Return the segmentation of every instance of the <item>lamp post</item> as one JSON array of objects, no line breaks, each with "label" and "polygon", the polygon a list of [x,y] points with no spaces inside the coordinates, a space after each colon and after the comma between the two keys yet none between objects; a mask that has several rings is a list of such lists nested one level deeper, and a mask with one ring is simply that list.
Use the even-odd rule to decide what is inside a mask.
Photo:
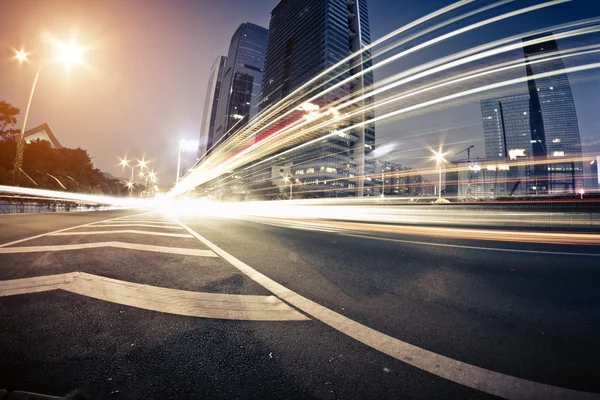
[{"label": "lamp post", "polygon": [[441,190],[442,178],[442,165],[445,161],[444,156],[445,154],[441,152],[441,150],[438,152],[433,151],[434,155],[433,159],[436,160],[438,167],[439,176],[438,185],[438,202],[442,202]]},{"label": "lamp post", "polygon": [[302,182],[298,179],[288,175],[284,176],[282,175],[284,182],[288,183],[289,181],[290,187],[289,199],[292,200],[293,190],[293,180],[295,180],[297,184],[301,183]]},{"label": "lamp post", "polygon": [[133,186],[134,178],[134,172],[135,166],[133,166],[129,165],[129,160],[127,160],[125,155],[124,159],[120,159],[120,161],[119,165],[121,165],[124,171],[125,167],[127,167],[131,168],[131,176],[130,180],[127,184],[128,189],[129,193],[129,197],[132,197]]},{"label": "lamp post", "polygon": [[[31,89],[24,117],[22,128],[19,134],[17,145],[17,149],[13,169],[13,186],[19,186],[20,182],[25,144],[25,134],[29,112],[37,84],[42,68],[45,63],[43,59],[39,64]],[[67,45],[61,44],[59,46],[61,51],[58,58],[69,66],[74,63],[81,61],[82,48],[73,43]],[[16,52],[15,57],[20,62],[28,62],[28,52],[21,50]]]}]

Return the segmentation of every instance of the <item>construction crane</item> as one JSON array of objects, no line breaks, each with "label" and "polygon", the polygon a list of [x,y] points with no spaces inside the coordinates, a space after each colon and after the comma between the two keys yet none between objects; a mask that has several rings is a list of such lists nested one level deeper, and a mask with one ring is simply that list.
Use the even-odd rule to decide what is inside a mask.
[{"label": "construction crane", "polygon": [[470,161],[470,155],[471,149],[475,147],[475,145],[472,145],[467,148],[463,150],[462,150],[455,154],[456,155],[460,154],[464,152],[467,152],[467,160]]}]

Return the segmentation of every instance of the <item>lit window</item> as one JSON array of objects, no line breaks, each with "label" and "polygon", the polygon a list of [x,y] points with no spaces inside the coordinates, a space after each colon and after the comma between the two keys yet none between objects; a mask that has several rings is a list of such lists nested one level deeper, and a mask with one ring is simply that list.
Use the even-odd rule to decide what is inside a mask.
[{"label": "lit window", "polygon": [[554,151],[553,154],[554,157],[563,157],[565,155],[564,151]]},{"label": "lit window", "polygon": [[554,143],[560,143],[561,141],[561,139],[557,138],[556,138],[551,141]]}]

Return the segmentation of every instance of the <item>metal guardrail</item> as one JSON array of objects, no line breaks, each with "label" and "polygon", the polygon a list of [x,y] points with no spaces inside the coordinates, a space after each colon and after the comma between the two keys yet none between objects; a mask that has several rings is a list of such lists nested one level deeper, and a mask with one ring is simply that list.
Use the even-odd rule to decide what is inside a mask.
[{"label": "metal guardrail", "polygon": [[0,214],[27,213],[70,212],[100,211],[110,209],[111,207],[103,205],[83,204],[72,202],[48,200],[39,200],[35,201],[21,200],[10,200],[0,199]]}]

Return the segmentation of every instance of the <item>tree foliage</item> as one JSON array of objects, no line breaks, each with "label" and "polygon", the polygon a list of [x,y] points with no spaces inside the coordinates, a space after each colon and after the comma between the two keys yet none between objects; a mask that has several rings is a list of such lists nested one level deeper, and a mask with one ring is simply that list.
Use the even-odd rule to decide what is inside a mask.
[{"label": "tree foliage", "polygon": [[[28,176],[22,176],[21,181],[22,186],[55,190],[66,190],[72,192],[79,192],[96,194],[123,195],[127,194],[127,189],[118,179],[107,179],[99,169],[95,168],[87,151],[80,148],[74,149],[66,148],[56,149],[52,148],[50,142],[42,140],[36,140],[25,144],[23,164],[23,170]],[[0,185],[12,185],[12,171],[16,150],[16,139],[12,138],[0,140]]]},{"label": "tree foliage", "polygon": [[[95,168],[87,151],[80,148],[74,149],[67,148],[53,149],[49,141],[37,140],[25,145],[23,164],[23,170],[28,176],[22,176],[21,182],[22,186],[55,190],[66,190],[72,192],[80,192],[97,194],[120,195],[127,195],[127,189],[119,180],[106,178],[99,169]],[[0,185],[12,185],[12,172],[16,152],[18,131],[12,128],[16,123],[16,117],[19,113],[19,109],[4,101],[0,101]]]},{"label": "tree foliage", "polygon": [[17,120],[16,118],[20,111],[19,109],[4,101],[0,101],[0,139],[15,137],[19,134],[20,130],[14,128],[15,123],[16,125]]}]

